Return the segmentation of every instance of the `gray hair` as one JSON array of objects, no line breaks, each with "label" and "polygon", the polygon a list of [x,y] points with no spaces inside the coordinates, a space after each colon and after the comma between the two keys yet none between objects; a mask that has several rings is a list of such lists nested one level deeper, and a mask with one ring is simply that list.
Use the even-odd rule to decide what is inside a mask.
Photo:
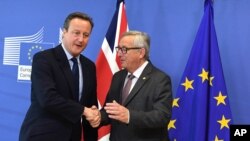
[{"label": "gray hair", "polygon": [[122,38],[126,36],[135,36],[134,41],[134,46],[136,47],[145,48],[146,53],[145,54],[145,59],[147,60],[149,59],[150,45],[150,38],[148,34],[144,32],[138,31],[130,31],[123,33],[121,37]]}]

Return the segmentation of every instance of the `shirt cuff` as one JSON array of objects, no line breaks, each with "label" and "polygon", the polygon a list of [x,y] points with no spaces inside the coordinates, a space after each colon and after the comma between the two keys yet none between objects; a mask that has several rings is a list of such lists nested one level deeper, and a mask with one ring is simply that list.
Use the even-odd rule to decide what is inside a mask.
[{"label": "shirt cuff", "polygon": [[127,124],[129,124],[130,120],[130,113],[128,109],[128,119]]}]

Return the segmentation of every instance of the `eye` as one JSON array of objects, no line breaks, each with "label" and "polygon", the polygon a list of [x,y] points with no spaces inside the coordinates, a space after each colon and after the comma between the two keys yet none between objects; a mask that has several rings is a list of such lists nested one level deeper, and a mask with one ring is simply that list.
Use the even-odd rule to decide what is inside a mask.
[{"label": "eye", "polygon": [[72,34],[75,36],[79,36],[80,34],[81,33],[77,31],[73,31]]},{"label": "eye", "polygon": [[127,52],[127,48],[126,47],[122,47],[121,49],[123,52]]},{"label": "eye", "polygon": [[83,37],[85,38],[89,37],[89,33],[83,33]]}]

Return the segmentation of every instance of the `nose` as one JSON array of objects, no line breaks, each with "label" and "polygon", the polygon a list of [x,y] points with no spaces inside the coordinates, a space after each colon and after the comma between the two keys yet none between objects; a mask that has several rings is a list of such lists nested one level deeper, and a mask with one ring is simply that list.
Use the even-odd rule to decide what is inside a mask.
[{"label": "nose", "polygon": [[78,37],[79,40],[82,41],[85,39],[87,39],[89,36],[89,34],[83,33],[84,34],[79,34]]},{"label": "nose", "polygon": [[78,39],[79,41],[83,41],[85,37],[83,36],[85,35],[80,35],[82,34],[78,35]]}]

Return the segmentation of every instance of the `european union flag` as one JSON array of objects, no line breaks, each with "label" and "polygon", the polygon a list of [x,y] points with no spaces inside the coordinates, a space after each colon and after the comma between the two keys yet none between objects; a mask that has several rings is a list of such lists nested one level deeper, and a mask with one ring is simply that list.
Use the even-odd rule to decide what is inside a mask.
[{"label": "european union flag", "polygon": [[40,51],[42,51],[46,49],[52,48],[55,45],[52,43],[39,43],[25,42],[21,42],[20,45],[20,56],[19,65],[27,65],[31,66],[33,57],[34,54]]},{"label": "european union flag", "polygon": [[185,69],[172,106],[172,117],[168,127],[170,138],[173,141],[229,141],[229,125],[232,124],[232,117],[224,79],[217,40],[213,19],[213,13],[212,0],[205,0],[205,9],[203,17],[197,34]]}]

